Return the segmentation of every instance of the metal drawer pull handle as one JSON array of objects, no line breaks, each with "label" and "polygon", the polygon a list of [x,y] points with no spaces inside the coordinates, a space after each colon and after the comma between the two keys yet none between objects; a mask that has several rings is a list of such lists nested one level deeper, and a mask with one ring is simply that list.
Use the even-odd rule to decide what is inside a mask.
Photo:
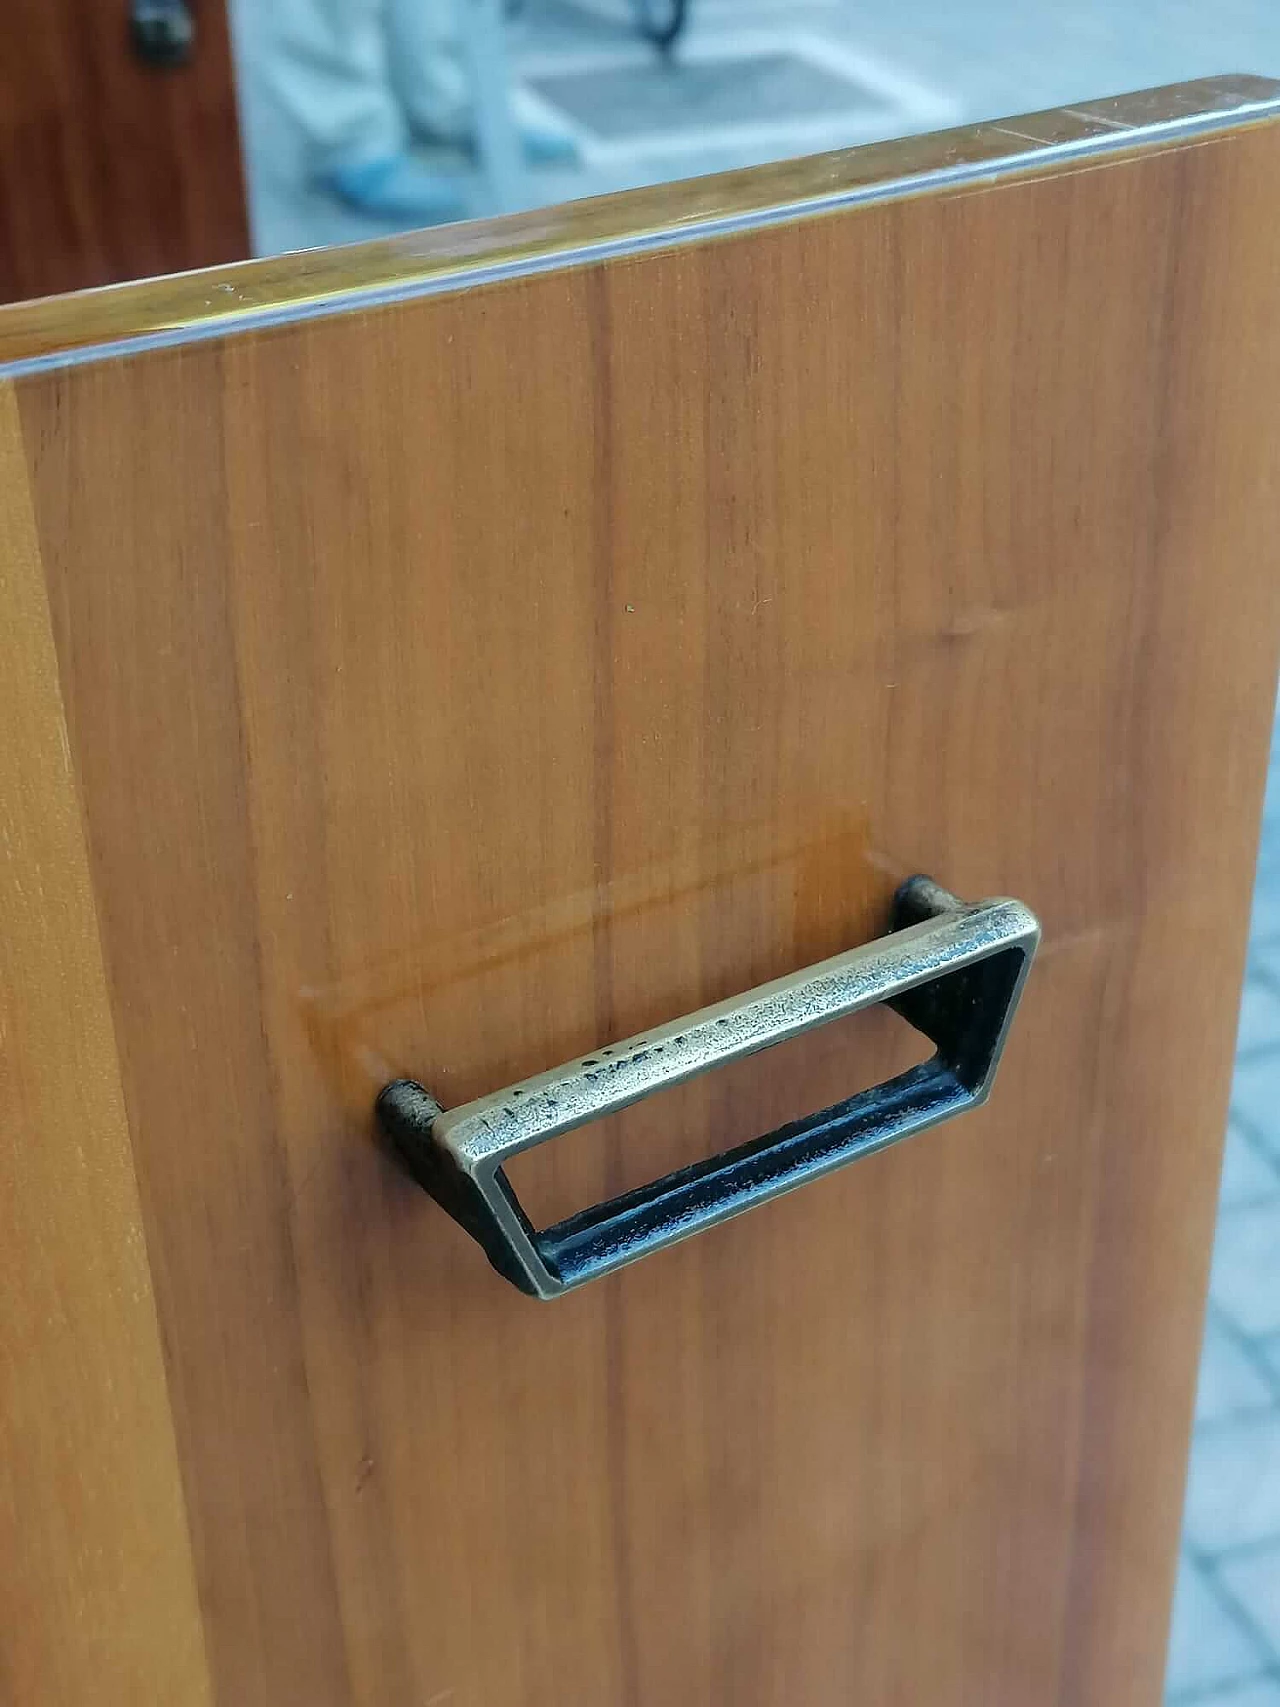
[{"label": "metal drawer pull handle", "polygon": [[[378,1098],[378,1117],[417,1181],[479,1242],[494,1267],[523,1292],[549,1299],[985,1101],[1040,933],[1036,916],[1017,900],[997,899],[968,906],[924,876],[905,881],[895,897],[891,935],[449,1111],[411,1079],[389,1083]],[[845,1015],[883,1002],[931,1039],[937,1051],[927,1062],[867,1091],[539,1230],[530,1225],[501,1169],[520,1152],[683,1081]]]}]

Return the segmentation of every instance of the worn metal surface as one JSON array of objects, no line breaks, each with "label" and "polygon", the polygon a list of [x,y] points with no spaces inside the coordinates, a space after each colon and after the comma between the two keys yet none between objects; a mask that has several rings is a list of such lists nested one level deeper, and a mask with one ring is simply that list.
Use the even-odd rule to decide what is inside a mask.
[{"label": "worn metal surface", "polygon": [[[378,1102],[379,1118],[423,1186],[482,1244],[495,1267],[520,1288],[544,1299],[613,1270],[986,1100],[1039,934],[1038,920],[1021,902],[1001,898],[968,906],[926,877],[916,876],[900,887],[890,935],[448,1111],[422,1087],[405,1079],[385,1088]],[[932,1059],[887,1083],[540,1231],[533,1229],[500,1170],[513,1156],[660,1091],[846,1015],[885,1002],[938,1045]]]}]

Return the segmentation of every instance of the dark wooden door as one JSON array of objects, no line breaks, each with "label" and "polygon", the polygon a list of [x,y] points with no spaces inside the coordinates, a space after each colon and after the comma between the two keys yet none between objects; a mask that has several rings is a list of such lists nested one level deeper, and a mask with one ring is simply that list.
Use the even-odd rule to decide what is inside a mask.
[{"label": "dark wooden door", "polygon": [[0,301],[28,298],[244,259],[250,250],[224,0],[197,0],[195,49],[187,66],[161,70],[143,64],[129,42],[127,0],[7,0],[0,34]]}]

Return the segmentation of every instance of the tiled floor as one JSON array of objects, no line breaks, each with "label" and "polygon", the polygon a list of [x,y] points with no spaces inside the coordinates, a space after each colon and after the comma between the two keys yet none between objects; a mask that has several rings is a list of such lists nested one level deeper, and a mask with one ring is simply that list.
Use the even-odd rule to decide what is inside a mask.
[{"label": "tiled floor", "polygon": [[1184,1526],[1184,1548],[1170,1652],[1167,1702],[1173,1707],[1280,1707],[1280,737],[1272,761],[1253,918],[1248,979],[1241,1012],[1236,1075],[1197,1405],[1197,1419]]}]

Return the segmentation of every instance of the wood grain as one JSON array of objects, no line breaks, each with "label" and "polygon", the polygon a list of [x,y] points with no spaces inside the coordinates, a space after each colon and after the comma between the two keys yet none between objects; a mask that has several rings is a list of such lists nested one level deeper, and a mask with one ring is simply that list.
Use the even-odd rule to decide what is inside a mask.
[{"label": "wood grain", "polygon": [[[1277,655],[1278,131],[1259,123],[689,244],[27,376],[19,395],[217,1700],[226,1704],[885,1704],[1156,1707]],[[923,868],[963,894],[1014,893],[1041,913],[1046,939],[989,1107],[548,1307],[521,1298],[376,1146],[369,1111],[382,1081],[407,1070],[452,1103],[883,932],[894,883]],[[766,1097],[803,1100],[832,1069],[817,1042],[699,1087],[687,1120],[549,1150],[529,1190],[581,1202],[750,1132]],[[892,1042],[862,1027],[857,1078],[884,1068]]]},{"label": "wood grain", "polygon": [[87,860],[14,399],[7,387],[0,390],[0,600],[5,611],[3,704],[6,739],[0,743],[0,1245],[7,1269],[0,1304],[0,1696],[11,1703],[203,1703],[210,1699],[192,1556]]},{"label": "wood grain", "polygon": [[196,48],[189,66],[161,72],[138,62],[127,38],[127,0],[6,0],[0,74],[0,302],[245,259],[249,246],[231,60],[223,0],[198,0]]}]

